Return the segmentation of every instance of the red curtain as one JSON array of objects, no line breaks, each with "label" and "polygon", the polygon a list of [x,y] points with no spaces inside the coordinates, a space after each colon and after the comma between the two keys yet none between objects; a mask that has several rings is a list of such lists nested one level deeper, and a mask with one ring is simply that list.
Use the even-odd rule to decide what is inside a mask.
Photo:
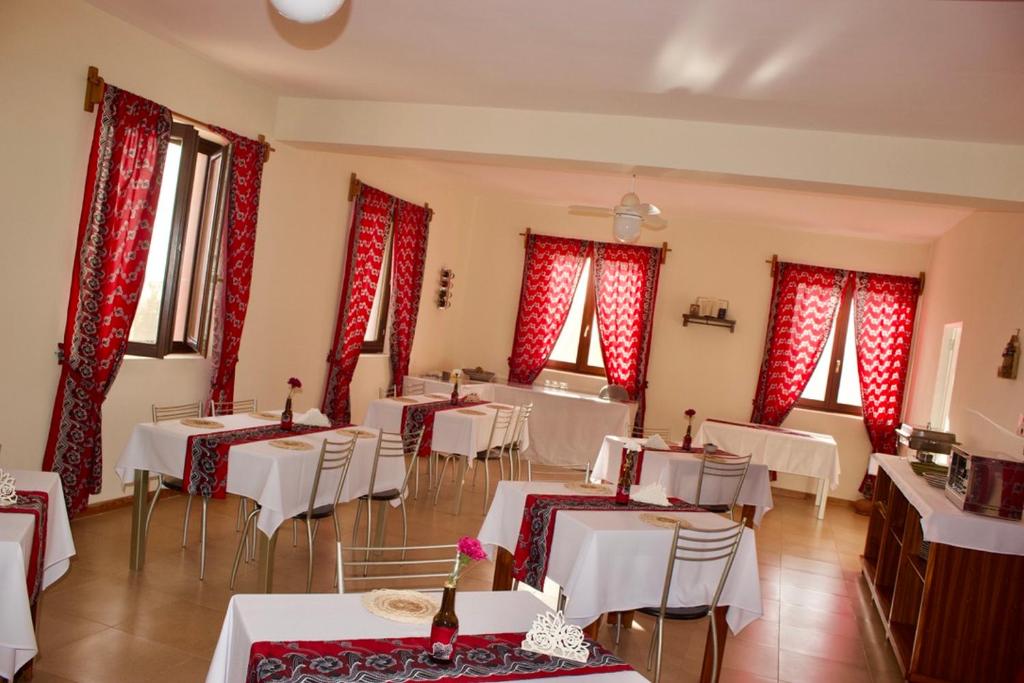
[{"label": "red curtain", "polygon": [[622,244],[594,243],[594,265],[596,313],[602,355],[608,382],[623,386],[638,403],[635,424],[642,427],[645,413],[646,374],[648,366],[653,326],[653,317],[657,292],[662,252],[659,248]]},{"label": "red curtain", "polygon": [[360,353],[383,263],[386,241],[392,222],[396,198],[389,194],[362,183],[354,205],[348,241],[339,309],[331,350],[328,357],[328,369],[321,411],[333,420],[349,423],[351,414],[349,388]]},{"label": "red curtain", "polygon": [[874,452],[895,454],[897,443],[895,430],[900,421],[920,284],[918,278],[862,273],[856,273],[854,299],[856,347],[864,421]]},{"label": "red curtain", "polygon": [[400,395],[403,381],[408,371],[423,282],[429,226],[432,212],[427,208],[399,199],[395,204],[390,303],[390,361],[393,384]]},{"label": "red curtain", "polygon": [[509,381],[515,383],[532,384],[548,360],[564,324],[587,256],[592,244],[581,240],[530,234],[527,241],[519,306],[511,355],[509,359]]},{"label": "red curtain", "polygon": [[849,271],[781,262],[776,266],[764,355],[750,422],[779,426],[793,408],[807,384],[818,362],[833,323],[845,287],[849,279]]},{"label": "red curtain", "polygon": [[212,370],[210,401],[233,401],[235,375],[240,343],[249,300],[261,184],[266,144],[236,134],[228,130],[214,127],[214,131],[226,138],[231,144],[230,183],[227,218],[224,227],[224,249],[221,263],[223,284],[218,290],[219,299],[215,311],[211,355]]},{"label": "red curtain", "polygon": [[62,366],[42,468],[60,474],[69,514],[74,515],[86,507],[89,495],[102,491],[102,405],[122,362],[143,281],[171,126],[171,114],[167,108],[107,84],[97,115],[87,174],[63,343]]}]

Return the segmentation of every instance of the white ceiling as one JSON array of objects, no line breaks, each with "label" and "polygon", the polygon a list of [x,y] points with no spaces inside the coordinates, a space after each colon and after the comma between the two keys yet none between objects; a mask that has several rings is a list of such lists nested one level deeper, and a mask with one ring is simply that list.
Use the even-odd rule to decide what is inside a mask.
[{"label": "white ceiling", "polygon": [[1024,143],[1024,3],[1010,2],[906,0],[386,0],[349,0],[340,13],[326,23],[303,27],[277,16],[266,0],[89,0],[92,4],[150,32],[212,58],[287,95],[623,114],[920,137]]}]

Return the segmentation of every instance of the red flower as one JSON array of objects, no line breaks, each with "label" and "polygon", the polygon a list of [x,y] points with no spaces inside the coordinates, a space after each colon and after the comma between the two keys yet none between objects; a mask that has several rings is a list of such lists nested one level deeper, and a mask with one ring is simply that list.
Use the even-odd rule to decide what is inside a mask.
[{"label": "red flower", "polygon": [[688,417],[693,418],[691,417],[695,416],[696,412],[695,410],[691,408],[692,409],[687,409],[684,414]]},{"label": "red flower", "polygon": [[289,386],[293,389],[302,389],[302,383],[299,379],[294,377],[290,377],[287,382]]},{"label": "red flower", "polygon": [[478,539],[464,535],[459,541],[457,545],[458,552],[466,556],[473,561],[478,561],[486,559],[486,553]]}]

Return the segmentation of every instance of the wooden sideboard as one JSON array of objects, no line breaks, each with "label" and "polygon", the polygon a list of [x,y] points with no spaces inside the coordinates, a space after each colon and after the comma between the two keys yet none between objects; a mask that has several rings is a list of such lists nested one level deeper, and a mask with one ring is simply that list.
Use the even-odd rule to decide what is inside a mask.
[{"label": "wooden sideboard", "polygon": [[[906,681],[930,683],[940,681],[999,683],[1024,680],[1024,555],[982,551],[938,542],[924,544],[920,512],[910,501],[920,498],[900,489],[918,485],[905,479],[902,483],[881,466],[878,471],[873,504],[862,561],[863,573]],[[998,520],[990,520],[994,524],[1006,524]]]}]

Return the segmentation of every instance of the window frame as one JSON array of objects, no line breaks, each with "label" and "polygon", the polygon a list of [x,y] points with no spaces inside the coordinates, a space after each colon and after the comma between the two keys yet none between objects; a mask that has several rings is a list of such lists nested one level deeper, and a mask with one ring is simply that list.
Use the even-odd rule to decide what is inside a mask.
[{"label": "window frame", "polygon": [[[849,318],[853,311],[853,287],[847,287],[844,291],[833,325],[835,331],[824,400],[811,399],[800,397],[795,407],[817,411],[857,416],[863,416],[862,406],[839,403],[838,398],[848,332],[849,328]],[[819,363],[823,362],[825,358],[819,358]]]},{"label": "window frame", "polygon": [[[184,340],[174,340],[174,332],[182,275],[183,253],[188,226],[198,154],[205,154],[211,161],[214,156],[221,155],[221,174],[216,190],[218,194],[213,206],[214,215],[207,272],[203,276],[204,290],[211,294],[219,277],[217,272],[223,235],[223,220],[226,209],[227,191],[230,174],[230,147],[201,137],[198,128],[175,120],[171,127],[170,139],[179,140],[182,147],[172,213],[164,283],[162,291],[156,341],[152,343],[133,341],[127,341],[126,354],[161,359],[170,354],[193,354],[205,356],[208,347],[212,296],[207,296],[198,310],[201,319],[198,328],[200,334],[193,344],[188,338],[192,300],[199,295],[192,286],[190,273]],[[201,226],[206,216],[206,193],[212,190],[209,186],[211,164],[208,163],[203,184],[203,193],[197,225]],[[198,255],[201,243],[197,236],[194,257]]]},{"label": "window frame", "polygon": [[387,337],[389,322],[392,269],[393,245],[393,233],[389,230],[385,238],[385,246],[380,278],[378,288],[383,284],[383,289],[381,301],[379,322],[377,330],[377,336],[371,340],[363,340],[360,351],[361,354],[384,354],[385,342]]},{"label": "window frame", "polygon": [[586,287],[586,295],[582,317],[582,325],[578,341],[575,362],[553,360],[549,358],[545,364],[546,369],[596,376],[606,377],[606,369],[602,366],[593,366],[588,364],[589,353],[592,336],[598,334],[594,312],[596,307],[596,302],[594,269],[592,259],[588,258],[590,265],[588,271]]}]

